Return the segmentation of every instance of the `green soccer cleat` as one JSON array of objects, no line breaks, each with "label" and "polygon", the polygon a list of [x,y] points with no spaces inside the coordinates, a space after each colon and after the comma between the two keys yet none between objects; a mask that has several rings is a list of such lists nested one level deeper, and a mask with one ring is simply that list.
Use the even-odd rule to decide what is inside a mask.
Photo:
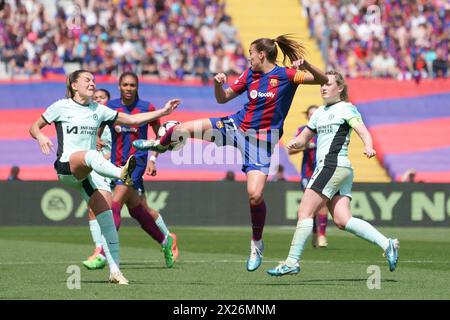
[{"label": "green soccer cleat", "polygon": [[162,251],[164,255],[165,260],[167,268],[172,268],[175,262],[172,249],[173,243],[173,239],[171,235],[169,234],[167,237],[165,245],[162,245]]},{"label": "green soccer cleat", "polygon": [[106,265],[107,261],[106,258],[101,255],[98,255],[92,259],[90,259],[83,261],[83,265],[89,270],[94,270],[103,269]]}]

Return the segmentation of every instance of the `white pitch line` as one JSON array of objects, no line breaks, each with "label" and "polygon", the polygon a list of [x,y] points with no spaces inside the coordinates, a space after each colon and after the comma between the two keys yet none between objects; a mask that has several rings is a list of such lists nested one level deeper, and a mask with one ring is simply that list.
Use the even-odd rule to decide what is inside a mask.
[{"label": "white pitch line", "polygon": [[[18,262],[0,262],[0,265],[56,265],[54,264],[63,265],[76,265],[81,263],[81,261],[56,261],[48,262],[26,261],[22,261]],[[307,260],[300,263],[304,264],[362,264],[385,263],[385,260],[370,261],[368,260],[340,261]],[[184,264],[190,264],[233,263],[245,263],[247,260],[180,260],[179,263]],[[399,264],[450,264],[450,261],[443,261],[421,260],[399,260]],[[124,260],[120,262],[123,264],[158,264],[162,262],[162,260]],[[279,263],[279,260],[264,260],[265,263]]]}]

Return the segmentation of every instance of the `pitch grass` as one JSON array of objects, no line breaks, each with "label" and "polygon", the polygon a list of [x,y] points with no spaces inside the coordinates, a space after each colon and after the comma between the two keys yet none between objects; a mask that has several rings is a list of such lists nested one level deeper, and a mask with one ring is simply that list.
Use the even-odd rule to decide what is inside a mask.
[{"label": "pitch grass", "polygon": [[[388,236],[397,236],[401,242],[399,267],[394,273],[390,273],[380,248],[334,228],[329,228],[329,248],[313,250],[309,243],[305,251],[300,275],[277,278],[269,277],[265,272],[286,257],[294,228],[283,228],[267,227],[265,231],[266,252],[263,264],[257,271],[250,273],[245,270],[245,262],[249,249],[249,228],[201,227],[184,227],[172,228],[178,236],[181,260],[171,269],[166,268],[158,245],[137,227],[124,227],[120,230],[122,271],[130,281],[129,287],[107,284],[108,270],[87,271],[82,267],[81,261],[93,252],[88,227],[1,227],[0,232],[0,299],[168,299],[172,300],[195,299],[269,299],[450,299],[450,230],[433,228],[380,228]],[[81,266],[81,290],[69,290],[66,285],[69,275],[66,271],[69,265]],[[368,290],[367,285],[369,265],[378,265],[381,270],[381,289]]]}]

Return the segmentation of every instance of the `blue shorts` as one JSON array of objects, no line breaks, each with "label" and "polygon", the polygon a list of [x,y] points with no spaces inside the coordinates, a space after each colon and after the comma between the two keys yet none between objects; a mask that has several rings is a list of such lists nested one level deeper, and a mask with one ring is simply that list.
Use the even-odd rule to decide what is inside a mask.
[{"label": "blue shorts", "polygon": [[257,170],[262,172],[266,175],[268,175],[270,166],[271,158],[275,145],[269,141],[260,139],[257,138],[255,134],[249,134],[239,129],[236,124],[237,123],[233,117],[222,117],[220,118],[210,118],[211,123],[214,131],[214,143],[218,146],[230,145],[236,147],[241,153],[243,162],[242,171],[246,173],[252,170]]},{"label": "blue shorts", "polygon": [[[137,190],[140,195],[145,193],[143,192],[145,192],[143,180],[143,176],[145,172],[147,165],[146,159],[144,158],[140,158],[136,157],[136,167],[134,170],[132,174],[133,188]],[[123,181],[117,180],[115,182],[116,185],[123,185]]]}]

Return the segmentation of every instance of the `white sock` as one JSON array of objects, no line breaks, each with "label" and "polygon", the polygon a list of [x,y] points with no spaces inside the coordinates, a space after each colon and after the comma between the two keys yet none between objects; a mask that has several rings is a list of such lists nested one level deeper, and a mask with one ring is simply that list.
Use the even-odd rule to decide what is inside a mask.
[{"label": "white sock", "polygon": [[290,249],[286,263],[288,266],[293,267],[300,259],[302,253],[304,249],[305,244],[312,232],[313,226],[313,218],[308,218],[298,221],[296,230],[293,237],[291,244]]},{"label": "white sock", "polygon": [[170,232],[167,227],[160,213],[158,217],[155,221],[156,224],[160,230],[164,235],[166,237],[168,236]]},{"label": "white sock", "polygon": [[89,225],[92,238],[96,246],[96,248],[101,247],[102,247],[102,242],[103,244],[101,230],[97,220],[95,219],[93,220],[89,220]]},{"label": "white sock", "polygon": [[117,167],[108,160],[104,158],[100,152],[94,150],[90,150],[86,152],[84,160],[88,167],[89,167],[99,174],[105,177],[112,178],[116,178],[116,179],[120,178],[122,169]]},{"label": "white sock", "polygon": [[352,233],[361,238],[378,245],[385,251],[389,244],[389,239],[388,239],[371,225],[367,222],[363,220],[356,218],[352,217],[345,226],[345,230]]},{"label": "white sock", "polygon": [[258,240],[256,241],[252,239],[251,242],[251,246],[254,246],[260,250],[263,250],[263,244],[262,240]]},{"label": "white sock", "polygon": [[114,223],[112,211],[108,210],[97,215],[96,218],[101,229],[103,241],[103,249],[105,253],[110,269],[112,273],[119,271],[119,239],[117,231]]}]

